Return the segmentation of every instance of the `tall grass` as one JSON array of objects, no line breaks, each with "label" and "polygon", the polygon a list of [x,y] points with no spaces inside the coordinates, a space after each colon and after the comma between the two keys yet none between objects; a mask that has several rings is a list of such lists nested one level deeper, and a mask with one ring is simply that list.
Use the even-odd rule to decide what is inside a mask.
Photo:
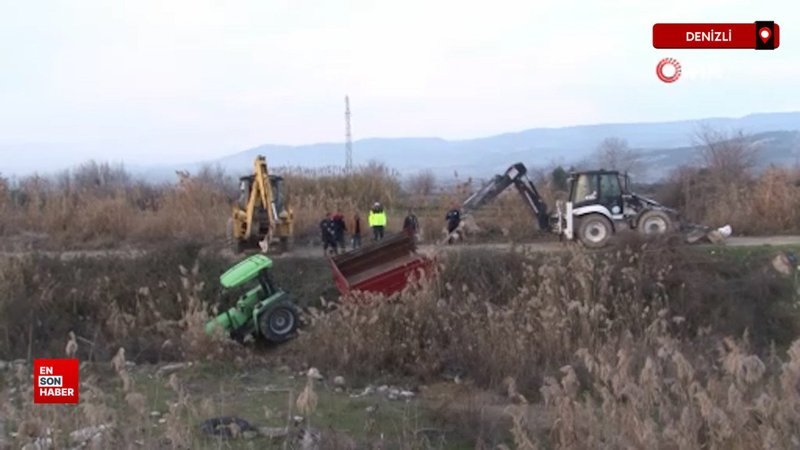
[{"label": "tall grass", "polygon": [[[232,205],[238,194],[236,181],[218,169],[207,167],[194,174],[179,172],[175,183],[154,184],[135,180],[124,168],[91,162],[74,169],[51,177],[33,176],[22,179],[12,186],[7,180],[0,178],[0,235],[12,237],[42,235],[41,243],[53,248],[78,247],[107,247],[122,243],[158,243],[173,240],[207,243],[223,239]],[[296,168],[273,168],[274,172],[285,176],[288,204],[294,209],[297,234],[300,239],[313,238],[318,234],[318,223],[327,211],[339,210],[351,218],[357,211],[364,217],[374,201],[380,201],[389,208],[390,226],[399,229],[406,208],[398,174],[379,164],[370,164],[349,172],[331,169],[307,170]]]},{"label": "tall grass", "polygon": [[[11,183],[0,177],[0,237],[5,237],[5,247],[31,245],[53,248],[98,248],[126,244],[138,246],[176,240],[205,243],[221,242],[225,236],[226,226],[237,191],[237,181],[217,168],[206,167],[194,174],[178,173],[175,183],[153,184],[134,179],[123,167],[91,162],[52,177],[33,176]],[[302,244],[319,241],[318,223],[327,212],[341,211],[352,224],[352,216],[358,212],[364,221],[371,204],[378,200],[387,207],[389,231],[398,231],[408,210],[412,208],[418,217],[424,242],[438,241],[443,235],[445,211],[457,206],[482,184],[476,180],[438,180],[425,173],[410,177],[403,183],[398,173],[378,163],[373,163],[348,172],[338,168],[317,169],[273,168],[274,172],[285,176],[288,203],[294,209],[296,237]],[[800,221],[800,173],[793,169],[772,167],[756,176],[746,170],[734,178],[729,175],[729,164],[722,167],[681,168],[654,193],[664,203],[678,208],[690,221],[715,226],[731,224],[735,233],[758,234],[797,232]],[[467,240],[522,241],[538,237],[535,222],[513,188],[475,214],[476,228],[471,230]],[[535,174],[537,188],[551,207],[567,193],[557,190],[551,177]]]},{"label": "tall grass", "polygon": [[756,177],[746,174],[735,180],[725,180],[706,169],[683,168],[673,174],[670,182],[663,186],[659,194],[664,201],[679,208],[685,216],[696,222],[716,226],[731,224],[735,233],[750,234],[765,234],[798,232],[800,220],[800,173],[796,169],[777,167],[770,167]]},{"label": "tall grass", "polygon": [[[562,367],[558,375],[546,379],[541,390],[548,408],[553,414],[552,428],[546,436],[532,434],[520,420],[515,428],[518,443],[528,437],[528,442],[548,443],[556,448],[677,448],[688,449],[711,448],[739,449],[796,447],[800,436],[800,401],[797,389],[800,378],[800,339],[789,348],[783,361],[774,355],[764,359],[749,352],[733,339],[719,340],[717,355],[701,358],[683,343],[656,332],[657,328],[652,331],[653,345],[638,345],[631,339],[617,345],[607,345],[599,349],[578,349],[579,362]],[[512,414],[523,415],[522,410],[512,410]]]},{"label": "tall grass", "polygon": [[[729,261],[678,251],[664,244],[649,243],[594,256],[578,251],[564,257],[532,256],[519,262],[522,273],[514,294],[497,296],[473,282],[486,267],[476,268],[460,282],[453,282],[452,274],[440,283],[427,283],[411,288],[400,297],[389,301],[368,296],[316,316],[313,328],[298,341],[304,362],[370,379],[392,373],[433,382],[443,373],[454,373],[483,387],[509,393],[510,400],[544,402],[547,416],[553,418],[542,432],[542,417],[530,417],[530,407],[511,408],[518,448],[632,448],[745,448],[793,445],[800,414],[800,398],[795,391],[798,343],[792,343],[800,329],[784,307],[791,306],[790,282],[763,275],[747,277],[750,267],[732,268]],[[779,358],[774,349],[789,349],[788,360]]]},{"label": "tall grass", "polygon": [[665,315],[676,318],[666,330],[678,338],[699,339],[708,326],[717,335],[739,335],[749,329],[761,349],[774,340],[787,345],[799,327],[780,307],[792,298],[789,283],[759,274],[748,276],[750,268],[733,266],[700,254],[682,251],[663,245],[646,244],[643,248],[631,246],[596,256],[576,250],[568,255],[531,255],[526,259],[489,253],[467,259],[462,255],[452,257],[441,281],[408,291],[403,297],[389,302],[367,296],[359,301],[336,306],[335,311],[320,316],[309,334],[300,341],[310,364],[374,376],[383,371],[431,378],[444,371],[463,371],[484,385],[497,387],[506,377],[513,377],[524,393],[535,393],[545,373],[571,361],[578,349],[598,350],[607,345],[618,345],[630,336],[646,341],[650,326]]},{"label": "tall grass", "polygon": [[[505,393],[519,406],[509,408],[506,426],[519,448],[619,448],[642,447],[716,448],[791,447],[798,424],[797,368],[800,327],[793,317],[791,282],[755,268],[768,266],[768,257],[747,264],[657,242],[631,242],[605,253],[589,254],[578,250],[562,255],[503,253],[467,250],[442,256],[441,278],[419,282],[394,300],[369,296],[325,308],[306,298],[305,306],[312,306],[309,325],[297,340],[286,343],[274,357],[298,366],[310,365],[357,380],[396,378],[435,382],[444,374],[454,374],[479,387]],[[166,438],[172,447],[198,444],[191,426],[199,420],[202,402],[176,378],[168,383],[172,398],[161,429],[157,431],[124,361],[199,361],[231,358],[234,363],[252,356],[248,349],[207,336],[201,331],[217,295],[212,281],[227,263],[189,249],[174,248],[143,259],[63,262],[35,258],[6,260],[0,272],[2,358],[61,355],[70,330],[77,336],[77,356],[85,361],[115,361],[113,373],[119,379],[117,392],[103,391],[89,378],[80,414],[57,415],[30,406],[27,391],[18,391],[9,405],[15,426],[68,430],[111,423],[125,431],[105,434],[100,446],[134,445]],[[309,261],[292,265],[284,258],[285,274],[275,276],[294,293],[309,280],[323,279],[329,272],[297,276]],[[123,427],[123,415],[136,422],[136,427]],[[315,300],[326,288],[322,286],[307,296]],[[63,434],[52,437],[62,443],[70,438]],[[525,402],[540,403],[539,413]],[[27,375],[17,385],[29,386]],[[31,436],[46,436],[32,429]]]}]

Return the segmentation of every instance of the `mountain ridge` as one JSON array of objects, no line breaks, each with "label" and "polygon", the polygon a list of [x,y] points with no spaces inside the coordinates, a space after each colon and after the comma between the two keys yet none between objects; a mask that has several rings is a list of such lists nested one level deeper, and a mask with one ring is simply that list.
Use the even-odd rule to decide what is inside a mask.
[{"label": "mountain ridge", "polygon": [[[451,140],[436,137],[368,138],[355,141],[352,147],[355,164],[363,164],[375,159],[406,175],[420,170],[430,170],[439,175],[450,175],[455,171],[466,176],[488,176],[506,167],[509,163],[519,160],[532,166],[540,166],[552,163],[571,164],[589,156],[603,139],[613,137],[625,139],[633,149],[649,159],[656,155],[667,156],[672,148],[684,153],[693,147],[694,135],[705,127],[727,131],[740,130],[752,135],[769,132],[800,131],[800,112],[781,112],[777,113],[756,113],[737,118],[722,117],[681,121],[578,125],[563,127],[541,127],[473,139]],[[218,164],[225,170],[237,168],[237,173],[247,170],[255,154],[265,154],[272,166],[326,167],[343,165],[345,143],[318,143],[300,146],[261,145],[205,163]],[[656,171],[653,176],[663,176],[662,171]]]},{"label": "mountain ridge", "polygon": [[[455,172],[462,176],[484,178],[506,168],[509,163],[521,161],[532,167],[554,164],[569,165],[583,160],[592,153],[603,139],[611,137],[625,139],[632,149],[642,154],[644,159],[658,165],[650,176],[663,176],[666,168],[671,167],[691,153],[696,134],[705,127],[726,131],[740,130],[751,135],[771,132],[800,131],[800,111],[791,112],[755,113],[739,117],[718,117],[669,121],[629,122],[572,125],[563,127],[538,127],[469,139],[446,139],[438,137],[371,137],[356,140],[353,145],[353,159],[357,166],[376,160],[406,176],[427,169],[439,176],[451,176]],[[220,157],[185,163],[125,164],[131,171],[150,180],[175,181],[175,170],[197,171],[205,165],[218,166],[231,175],[248,173],[256,154],[265,154],[271,166],[318,168],[344,165],[345,147],[344,142],[321,142],[302,145],[263,144]],[[39,147],[27,145],[22,147],[0,146],[0,152],[12,157],[6,159],[13,175],[15,163],[37,168],[40,160],[48,159],[48,154],[70,152],[56,144],[47,144]],[[800,146],[800,137],[789,135],[781,137],[771,136],[780,142],[778,153],[769,151],[762,164],[798,159],[795,154]],[[52,164],[47,170],[55,171],[67,168]],[[3,167],[3,174],[9,175],[8,167]]]}]

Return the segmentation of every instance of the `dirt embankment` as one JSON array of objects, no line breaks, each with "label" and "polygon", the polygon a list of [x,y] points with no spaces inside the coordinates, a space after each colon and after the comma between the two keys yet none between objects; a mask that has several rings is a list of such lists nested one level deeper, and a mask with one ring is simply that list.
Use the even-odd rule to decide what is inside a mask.
[{"label": "dirt embankment", "polygon": [[[176,417],[230,413],[199,399],[218,394],[225,399],[258,376],[257,386],[286,381],[283,365],[297,370],[317,366],[324,374],[341,375],[356,387],[394,383],[419,386],[419,398],[428,398],[437,414],[473,432],[469,442],[499,443],[488,438],[499,428],[502,436],[546,442],[556,439],[553,447],[569,447],[576,434],[599,444],[612,437],[623,447],[654,447],[641,439],[668,442],[676,436],[691,436],[701,443],[716,442],[720,448],[751,448],[763,438],[750,434],[743,446],[731,445],[716,419],[722,413],[746,429],[765,430],[764,442],[790,443],[793,424],[800,423],[791,395],[769,387],[793,385],[800,349],[792,363],[781,357],[800,333],[793,279],[772,272],[769,260],[776,251],[744,247],[694,247],[635,242],[599,252],[587,252],[574,245],[561,252],[509,251],[507,247],[455,246],[442,254],[443,271],[439,279],[394,301],[367,297],[368,307],[339,305],[321,314],[306,314],[312,322],[297,339],[277,348],[207,341],[201,328],[213,306],[229,305],[232,299],[220,299],[216,279],[232,260],[218,251],[179,245],[128,257],[78,255],[68,260],[30,253],[0,260],[0,359],[63,356],[69,333],[75,332],[80,360],[100,362],[101,369],[123,347],[128,360],[136,363],[219,360],[231,370],[215,373],[203,362],[194,373],[181,374],[167,390],[186,409],[166,414],[165,432],[173,439],[193,439],[196,424],[178,421]],[[275,278],[301,305],[320,307],[319,298],[337,299],[329,269],[320,251],[314,257],[283,256],[275,260]],[[356,406],[351,416],[369,423],[371,411],[389,411],[395,404],[348,396],[320,390],[320,410],[313,418],[327,424]],[[164,399],[164,380],[150,386],[149,378],[131,370],[122,374],[108,404],[121,397],[126,375],[136,379],[124,398],[135,406],[141,403],[136,394]],[[708,432],[674,433],[686,408]],[[461,400],[449,402],[438,386],[444,376],[466,391]],[[771,394],[775,407],[757,418],[740,412],[756,409],[753,400]],[[658,416],[663,421],[651,424],[650,438],[625,425]],[[563,405],[592,420],[572,422],[565,409],[547,405]],[[247,413],[248,419],[263,414],[261,403]],[[144,409],[142,424],[159,423]],[[710,401],[715,405],[715,416],[702,416]],[[741,397],[727,395],[732,389],[745,389]],[[507,409],[509,402],[534,405]],[[86,421],[73,414],[74,428]],[[389,415],[385,422],[397,424],[398,416]],[[151,439],[134,434],[119,439]],[[102,395],[90,401],[105,406]],[[578,399],[579,392],[597,393]],[[426,395],[420,386],[433,386]]]},{"label": "dirt embankment", "polygon": [[[92,359],[106,360],[121,345],[127,346],[130,354],[149,361],[181,359],[185,350],[174,344],[187,325],[180,323],[189,306],[187,299],[194,297],[207,314],[232,303],[232,299],[220,296],[217,278],[237,257],[229,252],[188,245],[175,246],[147,252],[124,250],[119,252],[9,253],[1,258],[0,301],[0,358],[17,358],[35,354],[61,355],[68,331],[73,331],[86,343],[90,343]],[[553,243],[513,246],[488,244],[448,246],[441,255],[446,271],[441,282],[478,298],[504,300],[513,297],[526,282],[522,269],[525,262],[567,257],[581,251],[579,246]],[[295,253],[275,257],[275,279],[303,306],[318,304],[321,298],[331,301],[338,298],[329,267],[320,249],[298,249]],[[686,280],[696,292],[706,292],[709,298],[721,297],[720,308],[733,302],[740,305],[730,311],[748,311],[752,307],[732,286],[745,285],[757,287],[767,261],[758,261],[756,272],[744,269],[740,262],[713,261],[699,265],[699,272],[684,269],[698,262],[675,261]],[[749,246],[800,244],[800,237],[733,238],[726,247],[680,247],[674,250],[689,255],[754,252]],[[763,293],[755,297],[759,305],[779,302],[769,284],[762,284]],[[750,331],[769,325],[753,319]],[[732,313],[725,313],[723,323],[729,322]],[[741,329],[740,323],[730,331]]]}]

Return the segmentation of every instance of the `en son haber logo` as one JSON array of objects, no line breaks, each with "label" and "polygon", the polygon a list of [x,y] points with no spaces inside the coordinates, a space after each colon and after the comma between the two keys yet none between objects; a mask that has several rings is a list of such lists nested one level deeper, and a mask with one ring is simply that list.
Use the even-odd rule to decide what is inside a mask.
[{"label": "en son haber logo", "polygon": [[34,386],[34,404],[77,404],[79,400],[79,359],[35,359],[33,368]]}]

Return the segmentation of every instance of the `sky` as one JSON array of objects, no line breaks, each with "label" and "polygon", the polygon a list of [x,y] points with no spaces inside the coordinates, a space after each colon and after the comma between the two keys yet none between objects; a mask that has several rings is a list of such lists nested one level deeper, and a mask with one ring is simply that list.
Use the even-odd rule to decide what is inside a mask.
[{"label": "sky", "polygon": [[[44,146],[62,151],[65,159],[103,158],[136,164],[180,162],[211,159],[263,144],[303,144],[344,140],[344,95],[351,96],[353,138],[431,136],[466,139],[532,128],[615,122],[657,121],[742,116],[753,112],[800,111],[800,4],[795,0],[548,1],[522,0],[371,0],[66,0],[0,0],[0,161],[32,156],[29,150]],[[781,25],[781,46],[776,51],[730,50],[659,50],[652,48],[651,31],[655,22],[749,22],[772,19]],[[664,84],[655,77],[655,64],[667,56],[679,59],[684,76],[674,84]]]}]

